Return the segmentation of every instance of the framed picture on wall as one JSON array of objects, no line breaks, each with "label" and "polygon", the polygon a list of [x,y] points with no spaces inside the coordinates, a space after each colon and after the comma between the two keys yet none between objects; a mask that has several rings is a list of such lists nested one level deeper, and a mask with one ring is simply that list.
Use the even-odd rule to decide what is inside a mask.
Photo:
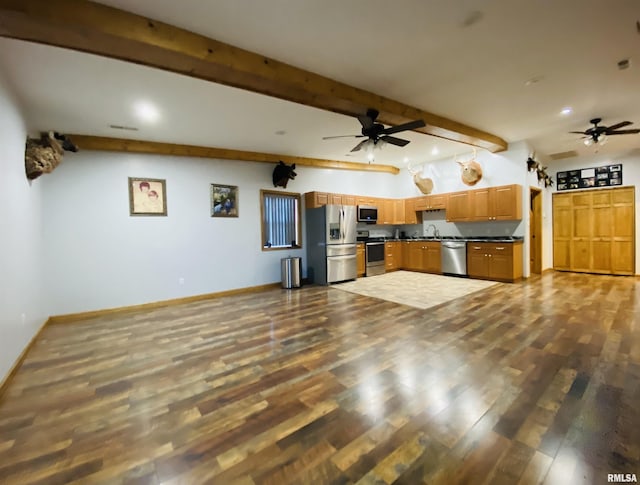
[{"label": "framed picture on wall", "polygon": [[166,189],[166,180],[157,179],[129,177],[128,181],[130,216],[167,216]]},{"label": "framed picture on wall", "polygon": [[238,187],[229,185],[211,184],[211,217],[238,217]]}]

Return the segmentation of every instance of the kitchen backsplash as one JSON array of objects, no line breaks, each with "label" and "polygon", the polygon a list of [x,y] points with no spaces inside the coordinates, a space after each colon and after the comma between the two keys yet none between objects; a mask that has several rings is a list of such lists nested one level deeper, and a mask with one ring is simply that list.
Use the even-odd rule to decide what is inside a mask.
[{"label": "kitchen backsplash", "polygon": [[522,221],[461,222],[451,223],[446,221],[444,211],[423,212],[423,224],[387,225],[371,225],[359,222],[356,229],[369,231],[370,237],[393,237],[396,228],[401,232],[405,233],[407,237],[418,236],[433,236],[436,228],[440,236],[454,236],[469,237],[478,236],[487,237],[510,236],[524,236],[524,226]]}]

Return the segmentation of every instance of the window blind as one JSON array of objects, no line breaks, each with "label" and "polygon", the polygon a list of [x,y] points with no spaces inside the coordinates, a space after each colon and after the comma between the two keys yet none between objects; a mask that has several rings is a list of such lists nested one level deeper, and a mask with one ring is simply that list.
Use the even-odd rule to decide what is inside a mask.
[{"label": "window blind", "polygon": [[280,247],[290,247],[298,245],[297,236],[297,222],[298,218],[297,209],[297,197],[290,195],[266,193],[264,196],[264,235],[265,247],[277,248]]}]

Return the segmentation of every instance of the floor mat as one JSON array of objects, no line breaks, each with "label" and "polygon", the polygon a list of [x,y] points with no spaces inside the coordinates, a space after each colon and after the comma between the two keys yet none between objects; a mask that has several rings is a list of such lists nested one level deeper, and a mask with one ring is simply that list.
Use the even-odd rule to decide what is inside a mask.
[{"label": "floor mat", "polygon": [[376,276],[361,278],[353,281],[332,285],[332,288],[390,301],[422,309],[426,309],[493,286],[502,284],[497,282],[406,271],[398,271]]}]

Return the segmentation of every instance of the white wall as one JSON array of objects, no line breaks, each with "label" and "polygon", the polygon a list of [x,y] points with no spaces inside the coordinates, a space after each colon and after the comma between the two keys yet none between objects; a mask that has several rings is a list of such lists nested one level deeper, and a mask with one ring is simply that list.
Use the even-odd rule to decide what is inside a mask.
[{"label": "white wall", "polygon": [[[271,283],[280,281],[280,259],[289,256],[305,256],[306,240],[302,250],[261,251],[259,189],[273,189],[271,178],[273,164],[174,157],[93,152],[66,153],[64,162],[52,173],[43,178],[45,205],[44,231],[47,241],[47,255],[44,272],[48,290],[50,314],[57,315],[124,306]],[[297,179],[289,182],[287,191],[304,193],[313,190],[358,194],[365,193],[382,197],[391,195],[398,176],[384,173],[369,173],[297,167]],[[129,217],[127,180],[129,176],[166,179],[168,217]],[[239,189],[239,218],[210,218],[210,183],[237,185]]]},{"label": "white wall", "polygon": [[26,129],[19,107],[4,79],[0,76],[0,382],[8,372],[31,338],[48,317],[43,290],[41,268],[45,244],[42,237],[41,178],[29,183],[26,178],[24,160]]},{"label": "white wall", "polygon": [[[556,161],[548,164],[549,168],[548,172],[555,178],[556,172],[561,171],[580,169],[616,164],[622,164],[623,178],[623,186],[635,186],[636,211],[635,215],[636,267],[636,275],[640,274],[640,215],[637,208],[640,202],[640,148],[623,156],[612,158],[596,154],[586,157],[580,157]],[[553,244],[552,196],[544,198],[544,212],[550,216],[544,219],[543,233],[544,235],[545,267],[553,267],[553,256],[552,252]],[[555,184],[552,192],[556,192]]]}]

